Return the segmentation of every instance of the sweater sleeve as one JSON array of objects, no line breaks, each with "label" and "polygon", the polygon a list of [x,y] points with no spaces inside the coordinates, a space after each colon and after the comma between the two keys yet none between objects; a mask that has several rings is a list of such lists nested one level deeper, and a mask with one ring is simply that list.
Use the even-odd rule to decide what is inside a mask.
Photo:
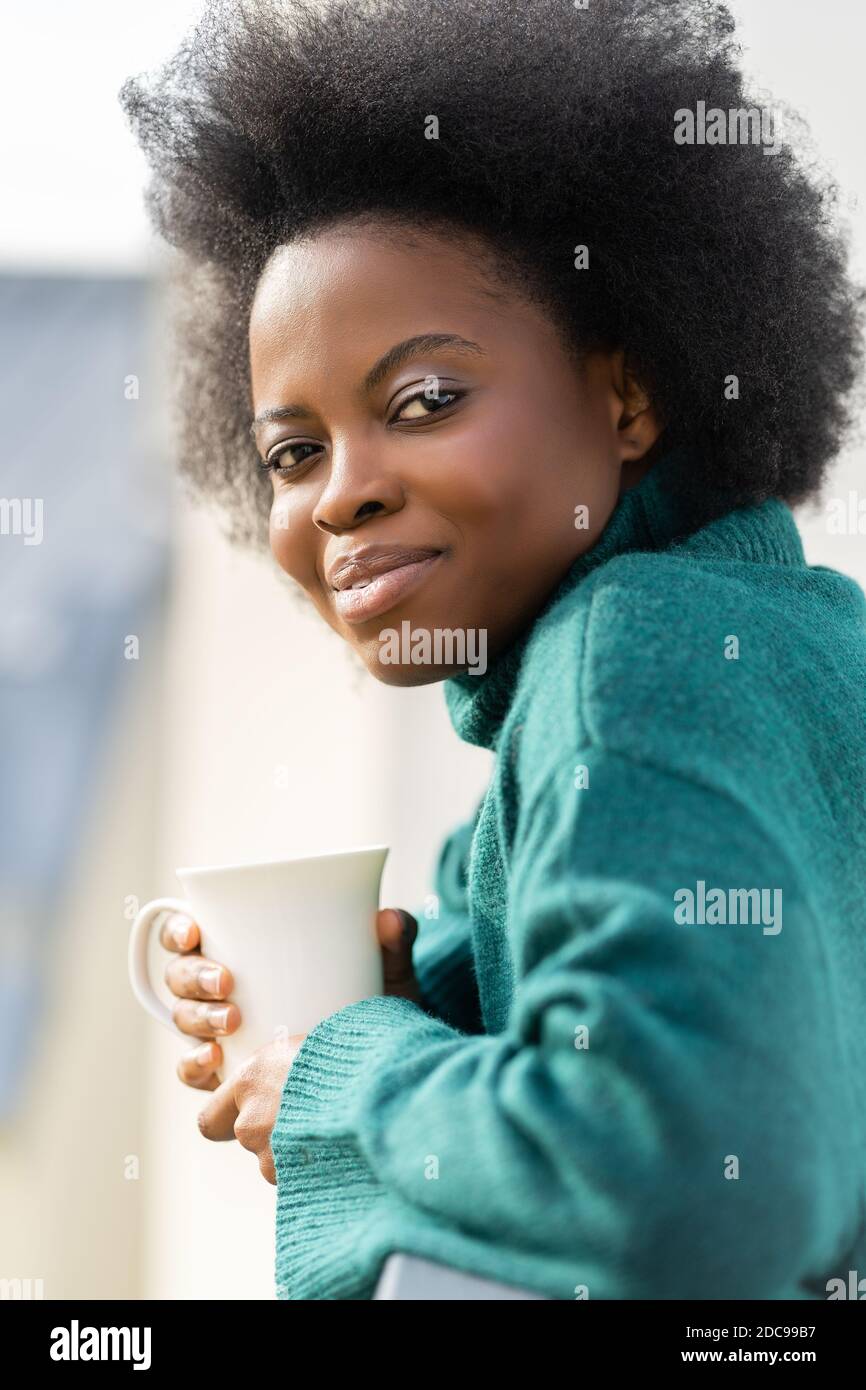
[{"label": "sweater sleeve", "polygon": [[483,1031],[471,936],[467,888],[468,857],[477,816],[477,814],[453,830],[442,845],[436,864],[432,896],[415,913],[419,928],[413,952],[413,961],[422,996],[423,1005],[430,1013],[463,1032],[477,1034]]},{"label": "sweater sleeve", "polygon": [[[849,1153],[846,1077],[833,1024],[832,1002],[813,912],[781,845],[750,809],[705,786],[592,745],[525,797],[514,832],[508,913],[516,989],[507,1028],[500,1034],[467,1038],[404,999],[377,997],[346,1007],[311,1031],[289,1072],[272,1138],[278,1180],[277,1293],[288,1298],[370,1298],[386,1254],[399,1249],[559,1298],[804,1298],[790,1286],[791,1270],[819,1266],[834,1238],[835,1193]],[[730,925],[676,920],[683,890],[699,895],[701,882],[710,890],[769,890],[764,922]],[[575,791],[570,771],[577,760],[589,768],[590,787]]]}]

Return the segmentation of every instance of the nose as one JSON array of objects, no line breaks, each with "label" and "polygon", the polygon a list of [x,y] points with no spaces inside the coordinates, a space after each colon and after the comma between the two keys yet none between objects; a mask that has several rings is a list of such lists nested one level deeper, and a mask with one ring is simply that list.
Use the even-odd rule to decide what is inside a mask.
[{"label": "nose", "polygon": [[337,534],[356,527],[369,517],[399,511],[405,503],[405,495],[399,479],[381,464],[381,451],[356,445],[333,448],[330,475],[313,511],[313,521],[318,528],[330,534]]}]

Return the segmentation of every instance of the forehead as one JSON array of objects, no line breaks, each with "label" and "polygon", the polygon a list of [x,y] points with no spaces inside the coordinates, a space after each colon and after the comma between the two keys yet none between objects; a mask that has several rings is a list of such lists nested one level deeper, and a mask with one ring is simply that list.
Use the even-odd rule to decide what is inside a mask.
[{"label": "forehead", "polygon": [[250,316],[249,335],[254,388],[265,387],[274,373],[290,364],[330,366],[380,351],[403,339],[428,330],[457,332],[474,339],[505,333],[509,317],[520,310],[516,292],[512,302],[505,287],[494,286],[485,275],[486,254],[471,243],[419,231],[403,236],[396,229],[384,234],[366,229],[335,229],[279,247],[271,256],[257,285]]}]

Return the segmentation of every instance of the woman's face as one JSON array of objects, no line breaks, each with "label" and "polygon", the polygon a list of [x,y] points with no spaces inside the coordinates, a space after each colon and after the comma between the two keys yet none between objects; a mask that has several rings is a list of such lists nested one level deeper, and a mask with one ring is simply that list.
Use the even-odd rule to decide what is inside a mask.
[{"label": "woman's face", "polygon": [[301,585],[325,620],[359,653],[373,676],[394,685],[422,684],[485,666],[529,624],[576,557],[594,545],[624,488],[639,479],[642,459],[660,433],[650,407],[622,367],[622,354],[594,354],[578,369],[545,314],[519,296],[485,289],[482,254],[470,244],[419,230],[403,245],[374,228],[341,227],[277,249],[259,281],[250,318],[251,384],[257,446],[274,484],[269,543],[279,565]]}]

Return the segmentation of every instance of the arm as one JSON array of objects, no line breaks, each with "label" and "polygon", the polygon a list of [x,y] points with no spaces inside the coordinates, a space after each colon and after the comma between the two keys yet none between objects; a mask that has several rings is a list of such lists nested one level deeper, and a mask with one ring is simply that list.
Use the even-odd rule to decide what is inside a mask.
[{"label": "arm", "polygon": [[[849,1152],[846,1077],[832,1024],[832,1003],[812,917],[784,851],[743,806],[701,786],[593,746],[574,758],[590,766],[591,789],[575,792],[566,768],[537,779],[516,824],[509,910],[518,991],[505,1033],[468,1039],[405,1000],[376,997],[326,1018],[307,1038],[289,1074],[272,1140],[278,1179],[277,1275],[284,1297],[369,1297],[384,1255],[398,1248],[567,1299],[582,1285],[592,1298],[767,1298],[791,1289],[792,1272],[813,1266],[844,1233],[840,1176]],[[701,880],[714,887],[782,889],[783,931],[770,936],[758,925],[681,925],[674,921],[674,893]],[[575,1046],[585,1027],[588,1047]]]},{"label": "arm", "polygon": [[452,831],[443,844],[436,863],[433,900],[415,913],[419,928],[413,951],[413,965],[421,990],[424,1007],[435,1016],[463,1032],[476,1034],[484,1032],[475,974],[467,896],[467,866],[472,836],[478,812],[475,816]]}]

